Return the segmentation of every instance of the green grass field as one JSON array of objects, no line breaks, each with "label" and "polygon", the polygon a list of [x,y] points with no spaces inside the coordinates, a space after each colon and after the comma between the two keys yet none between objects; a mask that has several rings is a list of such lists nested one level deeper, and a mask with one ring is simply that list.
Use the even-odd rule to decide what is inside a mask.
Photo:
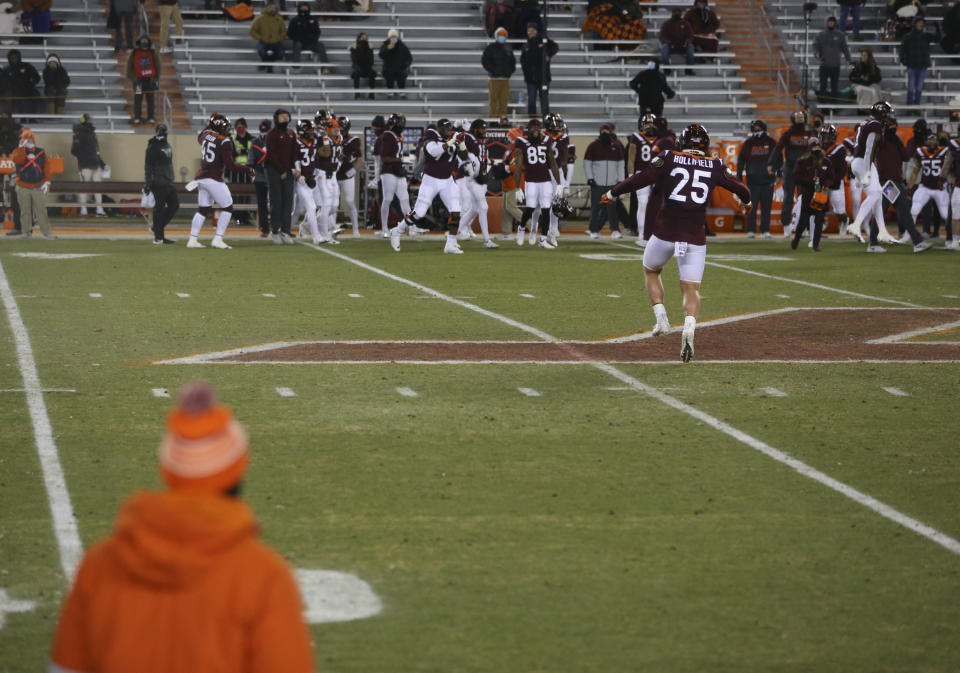
[{"label": "green grass field", "polygon": [[[722,352],[699,343],[694,363],[679,364],[679,332],[665,336],[671,354],[651,363],[490,364],[153,364],[160,360],[279,341],[539,341],[531,329],[564,341],[597,341],[647,331],[653,326],[635,245],[567,239],[553,252],[507,244],[490,252],[468,242],[463,256],[441,255],[439,241],[407,241],[398,255],[384,241],[350,240],[328,252],[238,239],[232,251],[188,250],[181,244],[157,248],[141,240],[70,239],[2,241],[0,262],[28,336],[82,542],[86,547],[109,531],[118,505],[134,488],[159,488],[155,455],[171,400],[153,395],[199,377],[212,381],[251,433],[252,462],[244,492],[264,525],[264,535],[296,568],[348,572],[368,583],[383,605],[375,617],[312,625],[318,668],[336,673],[478,672],[946,672],[960,670],[960,414],[960,344],[955,327],[909,340],[909,360],[926,360],[924,339],[956,343],[955,356],[927,362],[815,362],[759,362]],[[822,254],[790,249],[782,240],[710,243],[700,322],[787,307],[905,308],[905,304],[942,309],[942,324],[960,320],[960,255],[935,249],[918,256],[903,247],[867,256],[859,245],[829,239]],[[35,602],[33,610],[0,615],[0,672],[43,671],[65,584],[11,322],[0,323],[0,437],[0,588],[13,600]],[[933,540],[760,452],[751,442],[762,443],[942,534]],[[683,322],[674,263],[664,273],[670,320]],[[17,255],[30,252],[90,253],[98,256],[56,260]],[[865,312],[832,311],[824,319],[856,323]],[[804,338],[812,350],[834,348],[812,333]]]}]

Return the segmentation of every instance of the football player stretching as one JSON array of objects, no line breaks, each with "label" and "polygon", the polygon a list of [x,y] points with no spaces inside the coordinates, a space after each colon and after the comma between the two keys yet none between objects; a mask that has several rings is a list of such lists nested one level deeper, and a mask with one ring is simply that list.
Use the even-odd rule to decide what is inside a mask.
[{"label": "football player stretching", "polygon": [[198,188],[198,209],[193,217],[190,236],[186,248],[202,248],[207,247],[198,241],[198,236],[208,215],[212,215],[214,203],[221,208],[216,221],[216,232],[211,242],[212,247],[226,249],[231,247],[222,240],[229,224],[233,209],[233,200],[229,189],[223,179],[224,168],[237,173],[246,174],[252,178],[255,172],[252,168],[237,164],[234,160],[234,145],[230,138],[231,124],[223,114],[213,113],[210,117],[207,127],[198,135],[198,142],[201,147],[201,166],[196,175],[194,180],[187,184],[188,192]]},{"label": "football player stretching", "polygon": [[654,337],[671,331],[664,303],[664,292],[660,272],[671,258],[677,257],[685,317],[681,342],[681,360],[688,363],[694,355],[694,333],[700,305],[699,289],[704,271],[706,252],[706,211],[713,189],[718,186],[734,193],[747,210],[750,206],[750,191],[744,184],[736,180],[720,158],[707,156],[710,140],[706,129],[697,123],[685,128],[678,138],[678,149],[664,152],[652,160],[648,167],[613,187],[601,199],[606,204],[615,198],[650,185],[656,185],[663,195],[663,202],[652,224],[652,232],[643,256],[646,289],[653,308],[656,323],[653,329]]}]

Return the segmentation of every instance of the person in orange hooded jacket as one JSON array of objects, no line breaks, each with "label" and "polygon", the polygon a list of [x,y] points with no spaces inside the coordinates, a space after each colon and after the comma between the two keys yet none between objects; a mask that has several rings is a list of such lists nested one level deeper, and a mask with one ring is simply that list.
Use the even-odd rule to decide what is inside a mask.
[{"label": "person in orange hooded jacket", "polygon": [[53,673],[171,673],[232,672],[309,673],[314,671],[313,655],[298,590],[288,566],[280,556],[258,540],[258,525],[250,508],[237,497],[248,462],[248,436],[228,407],[216,403],[214,392],[207,383],[187,384],[168,418],[168,430],[160,448],[160,468],[169,490],[158,492],[137,492],[121,506],[113,533],[86,553],[63,608],[53,645],[49,670]]},{"label": "person in orange hooded jacket", "polygon": [[16,170],[16,192],[20,210],[21,227],[25,237],[30,237],[34,225],[39,227],[44,238],[49,239],[55,238],[51,231],[46,208],[46,195],[49,191],[52,172],[51,164],[43,149],[36,146],[34,134],[30,128],[23,128],[19,145],[10,155]]}]

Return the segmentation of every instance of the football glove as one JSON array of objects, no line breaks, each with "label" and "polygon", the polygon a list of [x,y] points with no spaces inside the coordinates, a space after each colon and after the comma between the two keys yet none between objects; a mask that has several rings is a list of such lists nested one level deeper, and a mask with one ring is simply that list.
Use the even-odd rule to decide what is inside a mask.
[{"label": "football glove", "polygon": [[50,186],[50,182],[48,181],[42,184],[40,189],[43,194],[45,194],[49,193]]},{"label": "football glove", "polygon": [[523,188],[518,187],[516,191],[516,201],[518,205],[523,205],[526,199],[525,194]]},{"label": "football glove", "polygon": [[600,204],[606,205],[614,202],[618,198],[613,196],[610,190],[606,191],[601,197]]},{"label": "football glove", "polygon": [[563,194],[564,188],[562,184],[558,184],[555,186],[554,199],[557,199],[562,198]]}]

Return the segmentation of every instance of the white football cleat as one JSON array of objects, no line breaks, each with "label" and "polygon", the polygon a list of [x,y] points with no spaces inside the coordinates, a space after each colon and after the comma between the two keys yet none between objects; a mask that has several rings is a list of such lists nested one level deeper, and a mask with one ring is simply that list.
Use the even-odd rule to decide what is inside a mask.
[{"label": "white football cleat", "polygon": [[588,229],[587,234],[590,239],[598,239],[599,237],[599,233]]},{"label": "white football cleat", "polygon": [[329,245],[339,245],[340,241],[335,238],[331,236],[327,237],[321,241]]},{"label": "white football cleat", "polygon": [[954,251],[960,251],[960,240],[955,240],[953,241],[946,241],[944,245],[944,249]]},{"label": "white football cleat", "polygon": [[522,246],[525,241],[525,231],[524,227],[520,226],[517,231],[516,236],[516,241],[518,246]]},{"label": "white football cleat", "polygon": [[550,244],[555,248],[558,247],[558,237],[554,235],[550,235],[547,239]]},{"label": "white football cleat", "polygon": [[529,233],[528,244],[532,245],[536,244],[537,240],[538,228],[536,227],[532,227]]},{"label": "white football cleat", "polygon": [[880,228],[878,232],[877,240],[881,243],[895,244],[900,242],[899,240],[890,235],[888,231],[884,228]]},{"label": "white football cleat", "polygon": [[918,244],[913,247],[913,253],[921,253],[932,248],[934,244],[929,240],[923,240]]},{"label": "white football cleat", "polygon": [[410,224],[407,231],[409,235],[421,235],[429,233],[429,229],[419,227],[415,225]]},{"label": "white football cleat", "polygon": [[499,245],[494,242],[494,241],[490,239],[486,239],[483,244],[483,247],[487,249],[494,249],[499,248]]},{"label": "white football cleat", "polygon": [[471,236],[471,233],[462,229],[458,231],[456,236],[457,240],[462,241],[470,240]]},{"label": "white football cleat", "polygon": [[272,234],[272,239],[275,245],[282,245],[283,241],[281,236],[278,232],[277,234]]},{"label": "white football cleat", "polygon": [[401,233],[398,226],[390,231],[390,244],[393,250],[399,252],[401,248],[401,244],[400,239]]},{"label": "white football cleat", "polygon": [[313,245],[317,246],[321,244],[323,241],[323,239],[318,237],[316,238],[312,238],[311,240]]},{"label": "white football cleat", "polygon": [[222,237],[218,235],[213,237],[211,243],[211,247],[221,249],[231,249],[231,247],[223,241]]},{"label": "white football cleat", "polygon": [[694,351],[694,330],[685,328],[682,333],[681,360],[686,363],[690,361],[693,357]]},{"label": "white football cleat", "polygon": [[620,239],[623,237],[622,233],[618,230],[614,230],[616,231],[611,232],[610,237],[612,239]]},{"label": "white football cleat", "polygon": [[205,248],[206,246],[198,241],[198,239],[194,236],[190,236],[186,245],[187,248]]},{"label": "white football cleat", "polygon": [[879,245],[872,245],[867,248],[866,252],[871,253],[885,253],[886,249]]},{"label": "white football cleat", "polygon": [[444,247],[443,254],[463,254],[463,251],[460,247],[455,237],[450,237],[448,236]]},{"label": "white football cleat", "polygon": [[555,249],[555,246],[551,245],[545,236],[541,236],[539,241],[536,245],[541,248],[551,250]]},{"label": "white football cleat", "polygon": [[646,248],[648,241],[642,237],[642,235],[637,239],[636,244],[639,248],[644,249]]},{"label": "white football cleat", "polygon": [[861,233],[860,224],[855,222],[850,222],[846,227],[845,233],[849,235],[857,238],[859,242],[864,243],[864,240]]},{"label": "white football cleat", "polygon": [[912,240],[908,232],[904,232],[897,242],[901,244],[906,244],[911,242]]},{"label": "white football cleat", "polygon": [[663,320],[658,319],[652,331],[652,336],[659,336],[670,333],[671,327],[669,322],[666,318],[662,319]]}]

